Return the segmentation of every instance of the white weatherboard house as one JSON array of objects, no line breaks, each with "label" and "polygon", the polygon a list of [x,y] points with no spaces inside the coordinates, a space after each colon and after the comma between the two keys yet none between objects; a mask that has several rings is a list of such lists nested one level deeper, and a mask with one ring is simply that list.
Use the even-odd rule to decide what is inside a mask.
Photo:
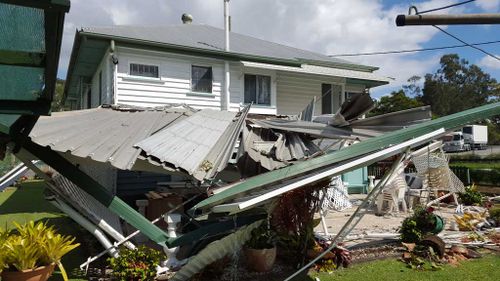
[{"label": "white weatherboard house", "polygon": [[[365,91],[373,87],[389,83],[389,79],[374,74],[376,67],[361,65],[315,53],[231,32],[229,36],[230,51],[224,51],[225,30],[205,25],[183,24],[174,26],[154,27],[118,26],[80,29],[76,34],[66,81],[65,96],[72,109],[94,108],[102,104],[121,104],[145,107],[154,107],[169,104],[185,104],[197,108],[237,111],[246,104],[253,103],[251,113],[270,114],[299,114],[313,98],[317,98],[314,115],[334,113],[347,96]],[[229,91],[224,90],[225,62],[229,62]]]}]

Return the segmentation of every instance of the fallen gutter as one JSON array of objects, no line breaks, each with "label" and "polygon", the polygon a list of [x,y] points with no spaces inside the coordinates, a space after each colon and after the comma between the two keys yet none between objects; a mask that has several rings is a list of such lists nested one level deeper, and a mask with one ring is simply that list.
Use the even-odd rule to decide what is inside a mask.
[{"label": "fallen gutter", "polygon": [[301,179],[293,179],[291,183],[285,185],[279,188],[265,193],[256,197],[243,202],[216,206],[213,208],[214,212],[229,212],[233,213],[242,211],[260,204],[270,199],[282,194],[315,182],[325,178],[339,175],[357,168],[362,167],[394,155],[401,153],[409,147],[414,147],[422,144],[445,133],[445,129],[440,129],[430,133],[382,150],[348,162],[342,165],[333,167],[314,175],[309,175]]},{"label": "fallen gutter", "polygon": [[242,194],[261,188],[275,185],[285,180],[308,174],[313,173],[319,169],[323,169],[332,165],[383,149],[401,143],[442,128],[448,131],[487,117],[500,114],[500,103],[493,103],[450,115],[416,125],[363,141],[346,148],[300,163],[251,178],[231,188],[210,197],[194,206],[191,211],[210,208],[218,204],[229,201]]}]

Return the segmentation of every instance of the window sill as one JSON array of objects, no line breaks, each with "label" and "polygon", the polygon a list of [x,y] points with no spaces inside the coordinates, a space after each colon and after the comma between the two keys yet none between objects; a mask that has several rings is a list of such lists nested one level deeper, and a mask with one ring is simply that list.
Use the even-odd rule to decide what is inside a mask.
[{"label": "window sill", "polygon": [[186,95],[191,96],[197,96],[204,97],[215,98],[215,95],[212,93],[195,92],[187,92]]},{"label": "window sill", "polygon": [[154,83],[163,84],[166,82],[160,79],[162,78],[139,77],[141,76],[121,76],[122,79],[132,81],[145,82]]},{"label": "window sill", "polygon": [[[264,105],[252,104],[252,106],[250,107],[254,108],[271,109],[276,109],[276,106],[270,105]],[[244,103],[240,104],[240,107],[243,107],[249,105],[249,103]]]}]

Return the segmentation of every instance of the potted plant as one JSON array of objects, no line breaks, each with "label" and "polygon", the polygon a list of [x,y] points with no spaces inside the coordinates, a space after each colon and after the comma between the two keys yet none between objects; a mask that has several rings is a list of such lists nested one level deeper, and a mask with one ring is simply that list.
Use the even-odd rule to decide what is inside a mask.
[{"label": "potted plant", "polygon": [[421,241],[424,237],[430,234],[436,234],[442,231],[444,227],[444,223],[443,219],[439,216],[433,213],[433,207],[425,208],[419,206],[415,208],[413,215],[408,217],[403,220],[401,228],[398,230],[401,235],[401,240],[406,243],[417,243]]},{"label": "potted plant", "polygon": [[6,231],[0,230],[0,268],[2,281],[46,281],[51,275],[56,265],[59,267],[64,280],[68,280],[66,272],[61,262],[61,257],[80,245],[72,242],[76,239],[69,236],[58,235],[52,226],[47,226],[44,222],[35,223],[31,221],[23,225],[16,224],[16,231]]},{"label": "potted plant", "polygon": [[247,263],[248,268],[255,271],[260,272],[265,272],[270,270],[274,264],[276,257],[276,232],[270,228],[268,224],[260,224],[262,225],[253,230],[250,240],[245,244],[244,252]]},{"label": "potted plant", "polygon": [[154,280],[157,274],[157,268],[161,261],[165,257],[162,252],[143,246],[141,246],[136,249],[130,249],[124,248],[120,250],[120,255],[115,258],[109,258],[108,261],[113,272],[113,276],[117,279],[123,281]]}]

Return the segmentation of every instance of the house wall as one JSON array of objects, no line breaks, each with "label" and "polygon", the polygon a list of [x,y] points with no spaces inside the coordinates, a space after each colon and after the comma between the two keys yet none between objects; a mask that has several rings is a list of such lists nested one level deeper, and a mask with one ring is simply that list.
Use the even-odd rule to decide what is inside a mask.
[{"label": "house wall", "polygon": [[[109,52],[106,52],[99,65],[95,73],[92,78],[91,83],[91,108],[95,108],[102,104],[113,104],[113,87],[112,83],[113,79],[113,65],[110,59]],[[99,76],[101,75],[102,82],[100,86],[99,82]],[[86,107],[86,102],[85,100],[83,106]],[[101,86],[101,89],[98,87]],[[98,96],[101,94],[101,97]]]},{"label": "house wall", "polygon": [[[117,104],[124,104],[147,107],[158,106],[169,104],[187,104],[195,108],[211,108],[220,110],[221,106],[221,94],[223,79],[223,62],[221,61],[164,53],[117,47],[117,54],[119,61],[117,73]],[[211,66],[213,75],[212,93],[193,93],[191,90],[191,66],[194,65]],[[158,65],[160,79],[134,76],[129,75],[130,63],[136,63],[152,65]]]},{"label": "house wall", "polygon": [[[220,110],[221,106],[224,74],[224,62],[220,60],[148,50],[144,50],[117,46],[115,54],[119,60],[116,77],[116,100],[113,99],[114,75],[113,65],[108,53],[103,59],[92,79],[92,107],[99,106],[99,72],[103,72],[103,92],[102,103],[111,103],[147,107],[163,106],[169,104],[186,104],[198,109],[209,108]],[[321,114],[321,87],[322,83],[341,85],[345,92],[361,92],[365,89],[363,85],[346,85],[344,78],[297,73],[245,67],[239,62],[230,62],[231,79],[230,84],[230,110],[237,111],[244,105],[244,74],[251,74],[267,75],[271,77],[271,106],[252,105],[251,113],[268,114],[297,114],[304,109],[313,97],[317,98],[315,110],[315,115]],[[211,66],[213,74],[212,93],[195,93],[191,91],[191,65]],[[159,66],[159,78],[138,77],[129,75],[130,63],[138,63]]]}]

